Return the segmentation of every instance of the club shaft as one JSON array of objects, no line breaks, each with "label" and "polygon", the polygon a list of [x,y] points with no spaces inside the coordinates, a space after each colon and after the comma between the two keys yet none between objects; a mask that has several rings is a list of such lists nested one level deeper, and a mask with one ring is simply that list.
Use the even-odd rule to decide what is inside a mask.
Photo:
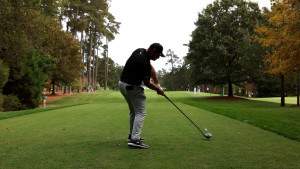
[{"label": "club shaft", "polygon": [[167,100],[169,100],[181,113],[194,125],[205,137],[205,135],[201,130],[188,116],[177,106],[165,95],[164,95]]}]

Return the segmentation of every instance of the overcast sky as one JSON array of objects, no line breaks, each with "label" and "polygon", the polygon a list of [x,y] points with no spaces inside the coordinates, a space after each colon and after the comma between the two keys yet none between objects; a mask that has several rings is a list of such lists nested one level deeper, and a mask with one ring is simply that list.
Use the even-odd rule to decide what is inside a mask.
[{"label": "overcast sky", "polygon": [[[196,22],[198,15],[207,5],[212,3],[215,0],[111,0],[110,5],[110,11],[115,17],[117,22],[121,22],[119,33],[113,41],[109,42],[109,57],[111,58],[120,65],[125,65],[128,58],[135,49],[140,48],[148,48],[152,43],[157,42],[161,44],[164,48],[163,54],[169,49],[173,50],[175,54],[181,58],[185,57],[189,47],[187,47],[182,44],[188,44],[191,39],[190,35],[195,28],[194,22]],[[161,58],[152,63],[156,70],[157,71],[163,68],[170,69],[165,64],[167,59],[161,59]],[[266,7],[270,8],[270,0],[250,0],[253,2],[258,2],[260,7]]]}]

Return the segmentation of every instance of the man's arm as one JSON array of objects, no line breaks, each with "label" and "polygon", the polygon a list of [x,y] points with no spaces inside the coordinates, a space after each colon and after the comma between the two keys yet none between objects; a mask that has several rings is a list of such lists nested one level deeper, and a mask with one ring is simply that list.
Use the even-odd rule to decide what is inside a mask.
[{"label": "man's arm", "polygon": [[143,83],[144,81],[144,85],[151,89],[156,91],[157,93],[158,94],[163,96],[164,94],[164,90],[150,81],[151,80],[144,80]]},{"label": "man's arm", "polygon": [[159,83],[156,72],[153,66],[152,65],[153,64],[150,64],[151,66],[151,77],[155,84],[159,84]]},{"label": "man's arm", "polygon": [[149,80],[145,80],[143,81],[145,86],[146,86],[151,89],[156,91],[158,93],[156,94],[163,95],[164,95],[164,90],[160,87],[156,72],[153,66],[152,65],[153,64],[149,64],[151,65],[151,77],[153,79],[154,83],[153,83]]},{"label": "man's arm", "polygon": [[158,80],[156,72],[153,66],[152,65],[153,64],[150,64],[151,66],[151,77],[154,82],[155,85],[161,88],[160,84]]}]

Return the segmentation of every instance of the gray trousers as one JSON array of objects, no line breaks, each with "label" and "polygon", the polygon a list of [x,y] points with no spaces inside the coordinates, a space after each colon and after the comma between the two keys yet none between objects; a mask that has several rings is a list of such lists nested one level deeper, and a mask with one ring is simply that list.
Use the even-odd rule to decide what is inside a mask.
[{"label": "gray trousers", "polygon": [[136,140],[140,139],[140,135],[142,131],[143,125],[144,120],[146,115],[146,97],[144,93],[144,89],[140,86],[135,86],[119,81],[119,87],[120,91],[124,97],[128,104],[130,112],[129,116],[130,132],[132,140]]}]

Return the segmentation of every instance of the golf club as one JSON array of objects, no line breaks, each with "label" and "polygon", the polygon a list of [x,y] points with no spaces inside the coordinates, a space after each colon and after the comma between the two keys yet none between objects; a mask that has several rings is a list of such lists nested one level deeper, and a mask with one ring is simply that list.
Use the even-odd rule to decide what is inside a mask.
[{"label": "golf club", "polygon": [[170,101],[184,116],[199,130],[203,135],[204,137],[209,138],[213,136],[211,135],[213,134],[209,133],[204,134],[201,130],[188,116],[180,109],[165,95],[164,95],[166,99]]}]

